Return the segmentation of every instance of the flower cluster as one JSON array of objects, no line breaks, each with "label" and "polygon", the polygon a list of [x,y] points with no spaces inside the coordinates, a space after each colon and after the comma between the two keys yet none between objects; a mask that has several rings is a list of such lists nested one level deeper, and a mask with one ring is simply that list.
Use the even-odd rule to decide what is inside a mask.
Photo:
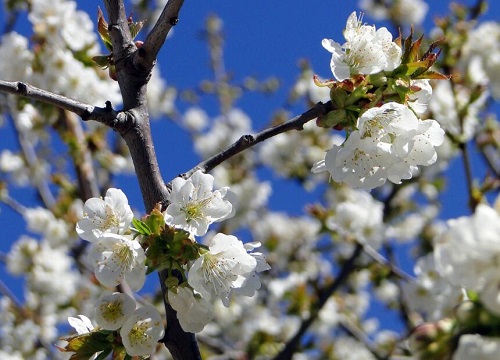
[{"label": "flower cluster", "polygon": [[[176,178],[172,183],[168,206],[163,213],[157,208],[142,220],[135,219],[125,194],[121,190],[110,188],[104,198],[91,198],[84,205],[84,217],[76,224],[76,231],[82,239],[91,242],[88,258],[98,280],[107,287],[114,287],[125,281],[136,292],[144,283],[147,269],[167,270],[170,275],[166,282],[168,289],[166,299],[175,311],[182,327],[187,332],[200,332],[214,316],[213,301],[219,297],[227,307],[233,294],[252,297],[261,285],[257,273],[270,269],[262,253],[253,251],[261,245],[257,243],[245,244],[233,236],[220,233],[213,236],[207,246],[197,243],[193,237],[207,234],[209,225],[233,216],[235,209],[235,195],[226,187],[213,191],[214,177],[197,170],[189,179]],[[101,330],[116,331],[120,328],[120,336],[127,353],[132,356],[150,354],[163,331],[160,317],[153,307],[144,307],[134,311],[135,303],[125,294],[116,293],[100,299],[97,307],[96,320]],[[66,351],[78,351],[72,349],[71,337]]]},{"label": "flower cluster", "polygon": [[[252,252],[255,248],[260,247],[259,243],[244,244],[234,236],[218,233],[209,241],[208,248],[197,246],[198,256],[183,267],[187,270],[187,277],[181,281],[174,281],[168,292],[168,301],[177,312],[177,316],[184,330],[190,332],[200,332],[213,317],[212,301],[217,298],[221,299],[225,306],[229,306],[230,297],[234,294],[253,296],[261,284],[256,273],[270,269],[261,252]],[[164,219],[166,224],[188,231],[191,235],[200,236],[205,235],[210,224],[226,219],[234,215],[235,209],[235,195],[226,187],[212,191],[214,179],[211,175],[196,171],[188,180],[177,178],[172,182],[172,190],[169,197],[170,203],[165,212]]]},{"label": "flower cluster", "polygon": [[[408,38],[403,48],[392,40],[392,36],[386,28],[376,29],[372,26],[363,25],[353,12],[348,19],[344,34],[347,42],[341,46],[332,40],[324,39],[322,45],[332,53],[331,70],[337,81],[317,82],[321,86],[331,87],[330,95],[335,109],[317,122],[323,127],[338,126],[345,127],[348,132],[348,137],[342,145],[335,145],[327,153],[324,160],[317,162],[313,167],[312,172],[328,171],[334,181],[346,183],[352,187],[369,190],[382,185],[388,180],[398,185],[404,179],[410,179],[418,170],[418,166],[432,165],[437,159],[435,148],[444,142],[444,132],[435,120],[422,120],[418,116],[426,111],[432,91],[426,77],[446,78],[442,75],[428,72],[429,68],[435,60],[433,56],[425,56],[421,59],[415,58],[420,46],[420,40],[413,43]],[[409,70],[410,60],[414,68]]]},{"label": "flower cluster", "polygon": [[84,218],[77,223],[76,230],[81,238],[91,242],[88,258],[94,269],[97,278],[104,286],[114,287],[126,280],[131,289],[135,291],[139,290],[144,284],[146,271],[145,261],[146,259],[144,250],[138,240],[134,238],[129,228],[133,218],[133,214],[125,194],[119,189],[110,188],[106,193],[105,199],[95,198],[88,199],[84,206]]},{"label": "flower cluster", "polygon": [[[93,336],[97,338],[101,334],[106,336],[100,339],[100,352],[106,354],[113,350],[113,342],[118,340],[118,333],[127,354],[131,356],[147,356],[151,354],[164,333],[164,326],[160,315],[157,309],[151,305],[147,305],[136,309],[135,300],[126,294],[114,292],[116,293],[102,295],[97,302],[95,316],[98,327],[94,328],[90,319],[83,315],[79,315],[79,318],[69,317],[68,322],[76,330],[78,335],[87,335],[85,336],[75,336],[66,338],[68,345],[65,351],[73,351],[78,352],[81,348],[83,351],[85,342]],[[117,349],[114,355],[118,355],[120,348]]]},{"label": "flower cluster", "polygon": [[328,170],[333,180],[346,183],[355,188],[361,188],[369,190],[384,184],[387,179],[394,183],[399,184],[402,179],[410,179],[418,169],[418,165],[429,165],[435,162],[437,158],[435,147],[441,145],[444,140],[444,132],[436,121],[432,120],[421,121],[409,107],[395,102],[389,102],[380,107],[367,110],[358,120],[357,130],[352,131],[346,141],[340,146],[335,145],[327,152],[325,160],[316,164],[312,171]]},{"label": "flower cluster", "polygon": [[397,44],[393,42],[391,33],[384,27],[376,30],[375,26],[363,25],[360,19],[358,19],[354,11],[348,18],[346,27],[344,31],[344,36],[347,41],[342,45],[330,39],[323,39],[322,44],[325,49],[332,53],[331,64],[330,64],[332,72],[336,79],[340,81],[347,79],[353,74],[374,74],[384,70],[394,70],[401,62],[401,49]]},{"label": "flower cluster", "polygon": [[500,258],[500,197],[498,197],[495,208],[481,203],[471,217],[462,217],[449,221],[449,227],[438,240],[434,251],[436,266],[441,275],[451,284],[476,292],[484,306],[494,314],[500,315],[500,300],[499,296],[500,276],[498,272],[498,262]]}]

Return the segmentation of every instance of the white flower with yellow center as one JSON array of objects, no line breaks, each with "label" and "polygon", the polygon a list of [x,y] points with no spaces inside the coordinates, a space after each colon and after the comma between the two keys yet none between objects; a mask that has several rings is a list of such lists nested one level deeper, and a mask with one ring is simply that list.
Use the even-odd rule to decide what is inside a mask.
[{"label": "white flower with yellow center", "polygon": [[133,291],[138,291],[144,284],[146,271],[145,260],[146,259],[144,251],[139,242],[128,236],[109,233],[104,233],[97,242],[93,243],[88,256],[89,261],[94,267],[96,277],[104,286],[115,287],[125,280]]},{"label": "white flower with yellow center", "polygon": [[187,180],[178,177],[172,181],[172,190],[169,196],[170,203],[165,212],[165,219],[166,223],[183,229],[197,236],[202,236],[206,233],[210,224],[216,222],[221,221],[230,217],[234,214],[234,204],[232,193],[225,187],[212,192],[214,179],[213,176],[197,171]]},{"label": "white flower with yellow center", "polygon": [[410,179],[420,166],[427,166],[433,164],[437,159],[436,147],[441,145],[444,140],[444,132],[435,120],[420,120],[411,109],[404,105],[395,102],[391,102],[378,107],[369,109],[358,119],[357,126],[358,130],[353,131],[341,146],[334,145],[332,149],[328,150],[324,161],[317,162],[311,171],[315,172],[328,171],[335,182],[343,182],[354,188],[369,190],[382,185],[388,180],[397,184],[401,183],[402,179]]},{"label": "white flower with yellow center", "polygon": [[109,330],[116,330],[120,328],[134,311],[136,306],[135,300],[128,295],[123,293],[115,292],[116,293],[102,295],[99,299],[96,305],[96,322],[102,329]]},{"label": "white flower with yellow center", "polygon": [[209,250],[201,255],[192,265],[188,273],[188,284],[208,300],[217,297],[221,299],[224,305],[228,306],[232,289],[237,288],[242,286],[242,277],[255,272],[258,263],[255,257],[251,256],[245,248],[242,242],[233,236],[219,233],[210,241]]},{"label": "white flower with yellow center", "polygon": [[157,309],[151,305],[147,305],[136,310],[125,322],[120,331],[120,335],[127,354],[131,356],[147,356],[152,354],[158,342],[162,338],[164,331],[164,326],[160,315]]},{"label": "white flower with yellow center", "polygon": [[383,71],[390,71],[395,69],[401,62],[402,49],[392,41],[392,34],[384,27],[377,30],[374,26],[363,25],[360,19],[358,19],[354,11],[349,17],[344,32],[344,36],[347,41],[342,45],[330,39],[324,39],[321,44],[325,49],[332,53],[331,63],[330,64],[332,72],[336,79],[340,81],[347,79],[353,74],[374,74]]},{"label": "white flower with yellow center", "polygon": [[106,233],[122,234],[127,231],[133,218],[133,213],[128,203],[128,199],[122,191],[114,188],[109,188],[104,199],[100,198],[92,198],[87,200],[84,205],[84,218],[79,221],[76,226],[76,231],[81,238],[90,242],[97,241],[99,237]]}]

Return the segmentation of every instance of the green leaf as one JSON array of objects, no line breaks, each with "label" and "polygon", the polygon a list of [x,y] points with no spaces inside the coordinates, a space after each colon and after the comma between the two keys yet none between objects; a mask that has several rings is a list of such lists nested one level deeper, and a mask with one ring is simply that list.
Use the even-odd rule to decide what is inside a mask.
[{"label": "green leaf", "polygon": [[61,339],[68,342],[65,348],[59,348],[60,351],[65,352],[71,352],[75,353],[71,355],[70,360],[87,360],[95,354],[101,352],[101,351],[106,353],[107,356],[113,349],[112,340],[109,336],[109,332],[97,331],[89,333]]},{"label": "green leaf", "polygon": [[135,219],[132,220],[132,224],[137,231],[137,232],[141,234],[141,235],[148,236],[152,234],[152,232],[148,225],[144,222],[138,219],[133,218]]},{"label": "green leaf", "polygon": [[108,68],[110,65],[110,55],[97,55],[99,56],[94,56],[92,59],[97,65],[98,66],[104,69]]},{"label": "green leaf", "polygon": [[98,32],[107,49],[110,51],[114,50],[113,49],[112,44],[110,37],[108,28],[108,24],[104,18],[102,10],[98,6]]},{"label": "green leaf", "polygon": [[129,29],[133,40],[136,37],[144,25],[144,21],[140,21],[138,22],[133,22],[129,23]]}]

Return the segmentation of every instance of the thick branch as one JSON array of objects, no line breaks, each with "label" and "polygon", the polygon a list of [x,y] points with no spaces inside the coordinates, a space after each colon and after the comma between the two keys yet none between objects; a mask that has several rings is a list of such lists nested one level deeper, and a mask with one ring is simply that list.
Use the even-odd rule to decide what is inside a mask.
[{"label": "thick branch", "polygon": [[319,298],[314,310],[308,318],[303,321],[298,331],[286,345],[284,349],[273,359],[275,360],[288,360],[292,359],[294,353],[299,346],[303,336],[316,319],[320,311],[327,301],[347,279],[350,274],[355,270],[355,262],[362,252],[363,246],[358,244],[355,249],[350,258],[346,261],[336,279],[326,288],[319,294]]},{"label": "thick branch", "polygon": [[204,172],[208,172],[223,162],[245,150],[265,140],[282,133],[292,130],[302,130],[305,123],[320,116],[324,115],[333,110],[333,106],[330,100],[326,103],[319,102],[312,108],[300,115],[288,120],[283,123],[271,128],[269,128],[255,135],[244,135],[228,148],[204,161],[200,163],[195,167],[182,175],[188,177],[198,170],[202,170]]},{"label": "thick branch", "polygon": [[165,6],[158,20],[146,38],[144,43],[134,57],[134,65],[139,68],[152,68],[156,60],[159,51],[165,41],[168,34],[172,27],[177,24],[180,10],[183,4],[184,0],[169,0]]},{"label": "thick branch", "polygon": [[152,211],[156,204],[160,202],[166,204],[168,193],[165,185],[161,176],[151,136],[149,121],[146,114],[137,109],[127,112],[128,120],[131,126],[129,130],[120,132],[126,142],[131,154],[146,209],[147,214]]}]

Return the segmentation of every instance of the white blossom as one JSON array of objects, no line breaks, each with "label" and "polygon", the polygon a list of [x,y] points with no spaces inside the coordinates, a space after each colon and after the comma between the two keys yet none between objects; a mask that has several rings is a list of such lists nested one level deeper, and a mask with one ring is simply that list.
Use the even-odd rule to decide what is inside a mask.
[{"label": "white blossom", "polygon": [[473,97],[470,89],[459,84],[452,86],[451,81],[441,81],[434,85],[434,95],[429,103],[429,109],[432,113],[433,118],[437,121],[444,130],[455,136],[460,137],[464,141],[468,141],[473,137],[480,125],[479,114],[485,104],[488,97],[486,92],[478,97]]},{"label": "white blossom", "polygon": [[460,336],[457,349],[453,355],[452,360],[497,360],[500,352],[500,338],[484,336],[477,334],[465,334]]},{"label": "white blossom", "polygon": [[243,135],[252,133],[250,117],[240,109],[234,108],[228,111],[223,115],[219,116],[214,119],[209,132],[195,138],[194,141],[196,151],[204,158],[211,156],[223,150],[233,143]]},{"label": "white blossom", "polygon": [[383,71],[390,71],[396,68],[400,64],[402,50],[397,44],[393,42],[391,33],[384,27],[376,30],[375,26],[363,25],[361,21],[357,17],[354,11],[349,17],[344,32],[344,36],[347,41],[342,45],[330,39],[323,39],[322,44],[325,49],[332,53],[330,66],[333,74],[337,80],[341,81],[349,78],[351,74],[374,74]]},{"label": "white blossom", "polygon": [[385,104],[378,108],[372,108],[366,111],[358,120],[357,125],[358,129],[352,132],[342,146],[335,146],[326,153],[325,160],[316,164],[313,168],[314,172],[328,170],[333,180],[337,182],[343,182],[355,188],[370,190],[385,183],[387,179],[394,183],[399,184],[402,179],[410,179],[418,169],[418,165],[426,166],[434,163],[438,157],[435,148],[444,142],[444,132],[435,120],[421,120],[407,107],[401,104],[391,102]]},{"label": "white blossom", "polygon": [[146,257],[143,249],[138,241],[133,239],[129,236],[110,233],[104,233],[97,242],[92,243],[90,251],[88,256],[89,262],[93,265],[97,279],[105,286],[114,287],[120,284],[125,280],[134,292],[138,290],[144,285],[146,269],[145,262]]},{"label": "white blossom", "polygon": [[159,118],[163,115],[170,114],[174,111],[174,103],[176,95],[176,91],[174,88],[168,87],[165,81],[161,76],[159,66],[154,66],[151,77],[148,83],[148,90],[147,94],[148,108],[152,118]]},{"label": "white blossom", "polygon": [[4,54],[8,54],[16,61],[0,61],[0,78],[12,81],[28,81],[32,73],[32,68],[31,64],[34,56],[28,47],[28,39],[18,33],[10,32],[10,33],[3,35],[0,44],[0,53]]},{"label": "white blossom", "polygon": [[418,25],[422,23],[428,11],[429,6],[424,0],[393,0],[389,2],[390,6],[387,6],[387,2],[381,2],[373,0],[359,0],[359,7],[377,20],[383,20],[391,18],[404,25]]},{"label": "white blossom", "polygon": [[31,260],[32,262],[27,280],[29,285],[28,287],[34,296],[33,300],[37,303],[45,303],[53,305],[65,304],[75,293],[79,275],[73,267],[74,261],[64,248],[60,247],[54,248],[47,242],[43,240]]},{"label": "white blossom", "polygon": [[212,175],[203,173],[199,169],[190,178],[186,180],[179,177],[172,181],[172,190],[169,196],[170,203],[165,212],[165,219],[167,223],[185,230],[197,236],[201,236],[207,233],[209,224],[216,222],[221,221],[233,215],[234,211],[234,201],[228,187],[224,187],[212,192],[214,179]]},{"label": "white blossom", "polygon": [[267,262],[263,253],[259,252],[254,252],[255,249],[261,246],[261,242],[252,242],[244,244],[244,247],[250,255],[256,259],[257,263],[254,270],[245,274],[237,276],[238,278],[233,285],[235,294],[240,295],[251,297],[255,295],[256,291],[261,288],[261,282],[258,273],[269,270],[271,267]]},{"label": "white blossom", "polygon": [[12,246],[12,247],[6,258],[6,262],[7,268],[9,272],[16,275],[20,275],[26,272],[31,271],[33,264],[33,259],[36,255],[38,251],[39,246],[36,240],[30,237],[26,236],[21,236]]},{"label": "white blossom", "polygon": [[428,79],[420,79],[416,80],[411,80],[410,87],[414,92],[409,95],[409,104],[410,108],[418,114],[421,115],[426,112],[429,103],[432,97],[432,87]]},{"label": "white blossom", "polygon": [[116,292],[112,294],[103,294],[99,299],[96,305],[96,323],[102,328],[106,330],[116,330],[120,328],[134,311],[136,306],[134,299],[128,295],[123,293]]},{"label": "white blossom", "polygon": [[[485,204],[479,204],[471,217],[466,216],[448,221],[449,227],[437,241],[434,253],[438,270],[452,285],[464,287],[478,292],[479,297],[490,310],[496,313],[500,313],[500,306],[497,298],[499,293],[497,286],[500,282],[500,276],[498,272],[498,263],[500,259],[500,213],[495,209]],[[495,296],[495,289],[498,295]]]},{"label": "white blossom", "polygon": [[257,262],[256,258],[248,254],[242,242],[233,236],[220,233],[213,237],[209,245],[209,250],[202,254],[191,266],[188,273],[188,283],[207,300],[219,297],[226,307],[229,305],[230,295],[233,288],[243,286],[240,276],[245,276],[255,271],[257,266]]},{"label": "white blossom", "polygon": [[58,0],[49,2],[44,0],[34,0],[31,5],[31,9],[28,19],[32,22],[35,32],[40,36],[46,37],[52,44],[57,44],[61,39],[72,49],[76,51],[84,49],[87,46],[93,45],[96,41],[96,36],[93,30],[94,26],[88,14],[82,11],[76,11],[76,2]]},{"label": "white blossom", "polygon": [[89,318],[84,315],[78,315],[78,318],[72,317],[68,317],[68,321],[69,323],[77,332],[80,335],[86,334],[94,330],[94,328]]},{"label": "white blossom", "polygon": [[409,305],[413,310],[421,312],[427,321],[435,321],[451,315],[458,304],[464,300],[462,291],[460,286],[453,285],[444,277],[440,273],[436,267],[433,253],[430,253],[418,259],[414,267],[415,279],[409,282],[405,283],[404,288]]},{"label": "white blossom", "polygon": [[184,126],[188,129],[192,131],[199,132],[203,130],[207,125],[209,121],[208,116],[204,110],[198,107],[190,107],[184,114],[182,119]]},{"label": "white blossom", "polygon": [[100,198],[91,198],[86,201],[84,207],[84,218],[77,223],[76,230],[80,237],[85,240],[93,242],[98,240],[101,236],[107,233],[122,234],[127,231],[133,218],[133,214],[128,202],[126,195],[119,189],[109,188],[104,199]]},{"label": "white blossom", "polygon": [[195,294],[192,289],[187,286],[180,286],[175,289],[168,289],[168,302],[177,313],[177,317],[181,326],[184,331],[195,333],[202,331],[205,326],[214,318],[213,305],[199,294]]},{"label": "white blossom", "polygon": [[345,200],[334,205],[334,214],[326,219],[327,228],[337,232],[342,238],[348,239],[352,239],[360,243],[371,246],[376,249],[380,247],[384,238],[383,211],[384,205],[380,202],[376,200],[368,193],[354,190],[350,190]]},{"label": "white blossom", "polygon": [[477,28],[473,29],[468,33],[467,40],[463,48],[463,57],[467,63],[470,80],[477,84],[481,84],[489,85],[492,94],[495,99],[500,99],[500,32],[500,26],[498,21],[483,21]]},{"label": "white blossom", "polygon": [[124,346],[128,355],[133,356],[147,356],[152,354],[158,342],[163,335],[164,331],[163,323],[160,315],[157,309],[151,305],[147,305],[136,310],[125,322],[120,330],[120,334]]}]

